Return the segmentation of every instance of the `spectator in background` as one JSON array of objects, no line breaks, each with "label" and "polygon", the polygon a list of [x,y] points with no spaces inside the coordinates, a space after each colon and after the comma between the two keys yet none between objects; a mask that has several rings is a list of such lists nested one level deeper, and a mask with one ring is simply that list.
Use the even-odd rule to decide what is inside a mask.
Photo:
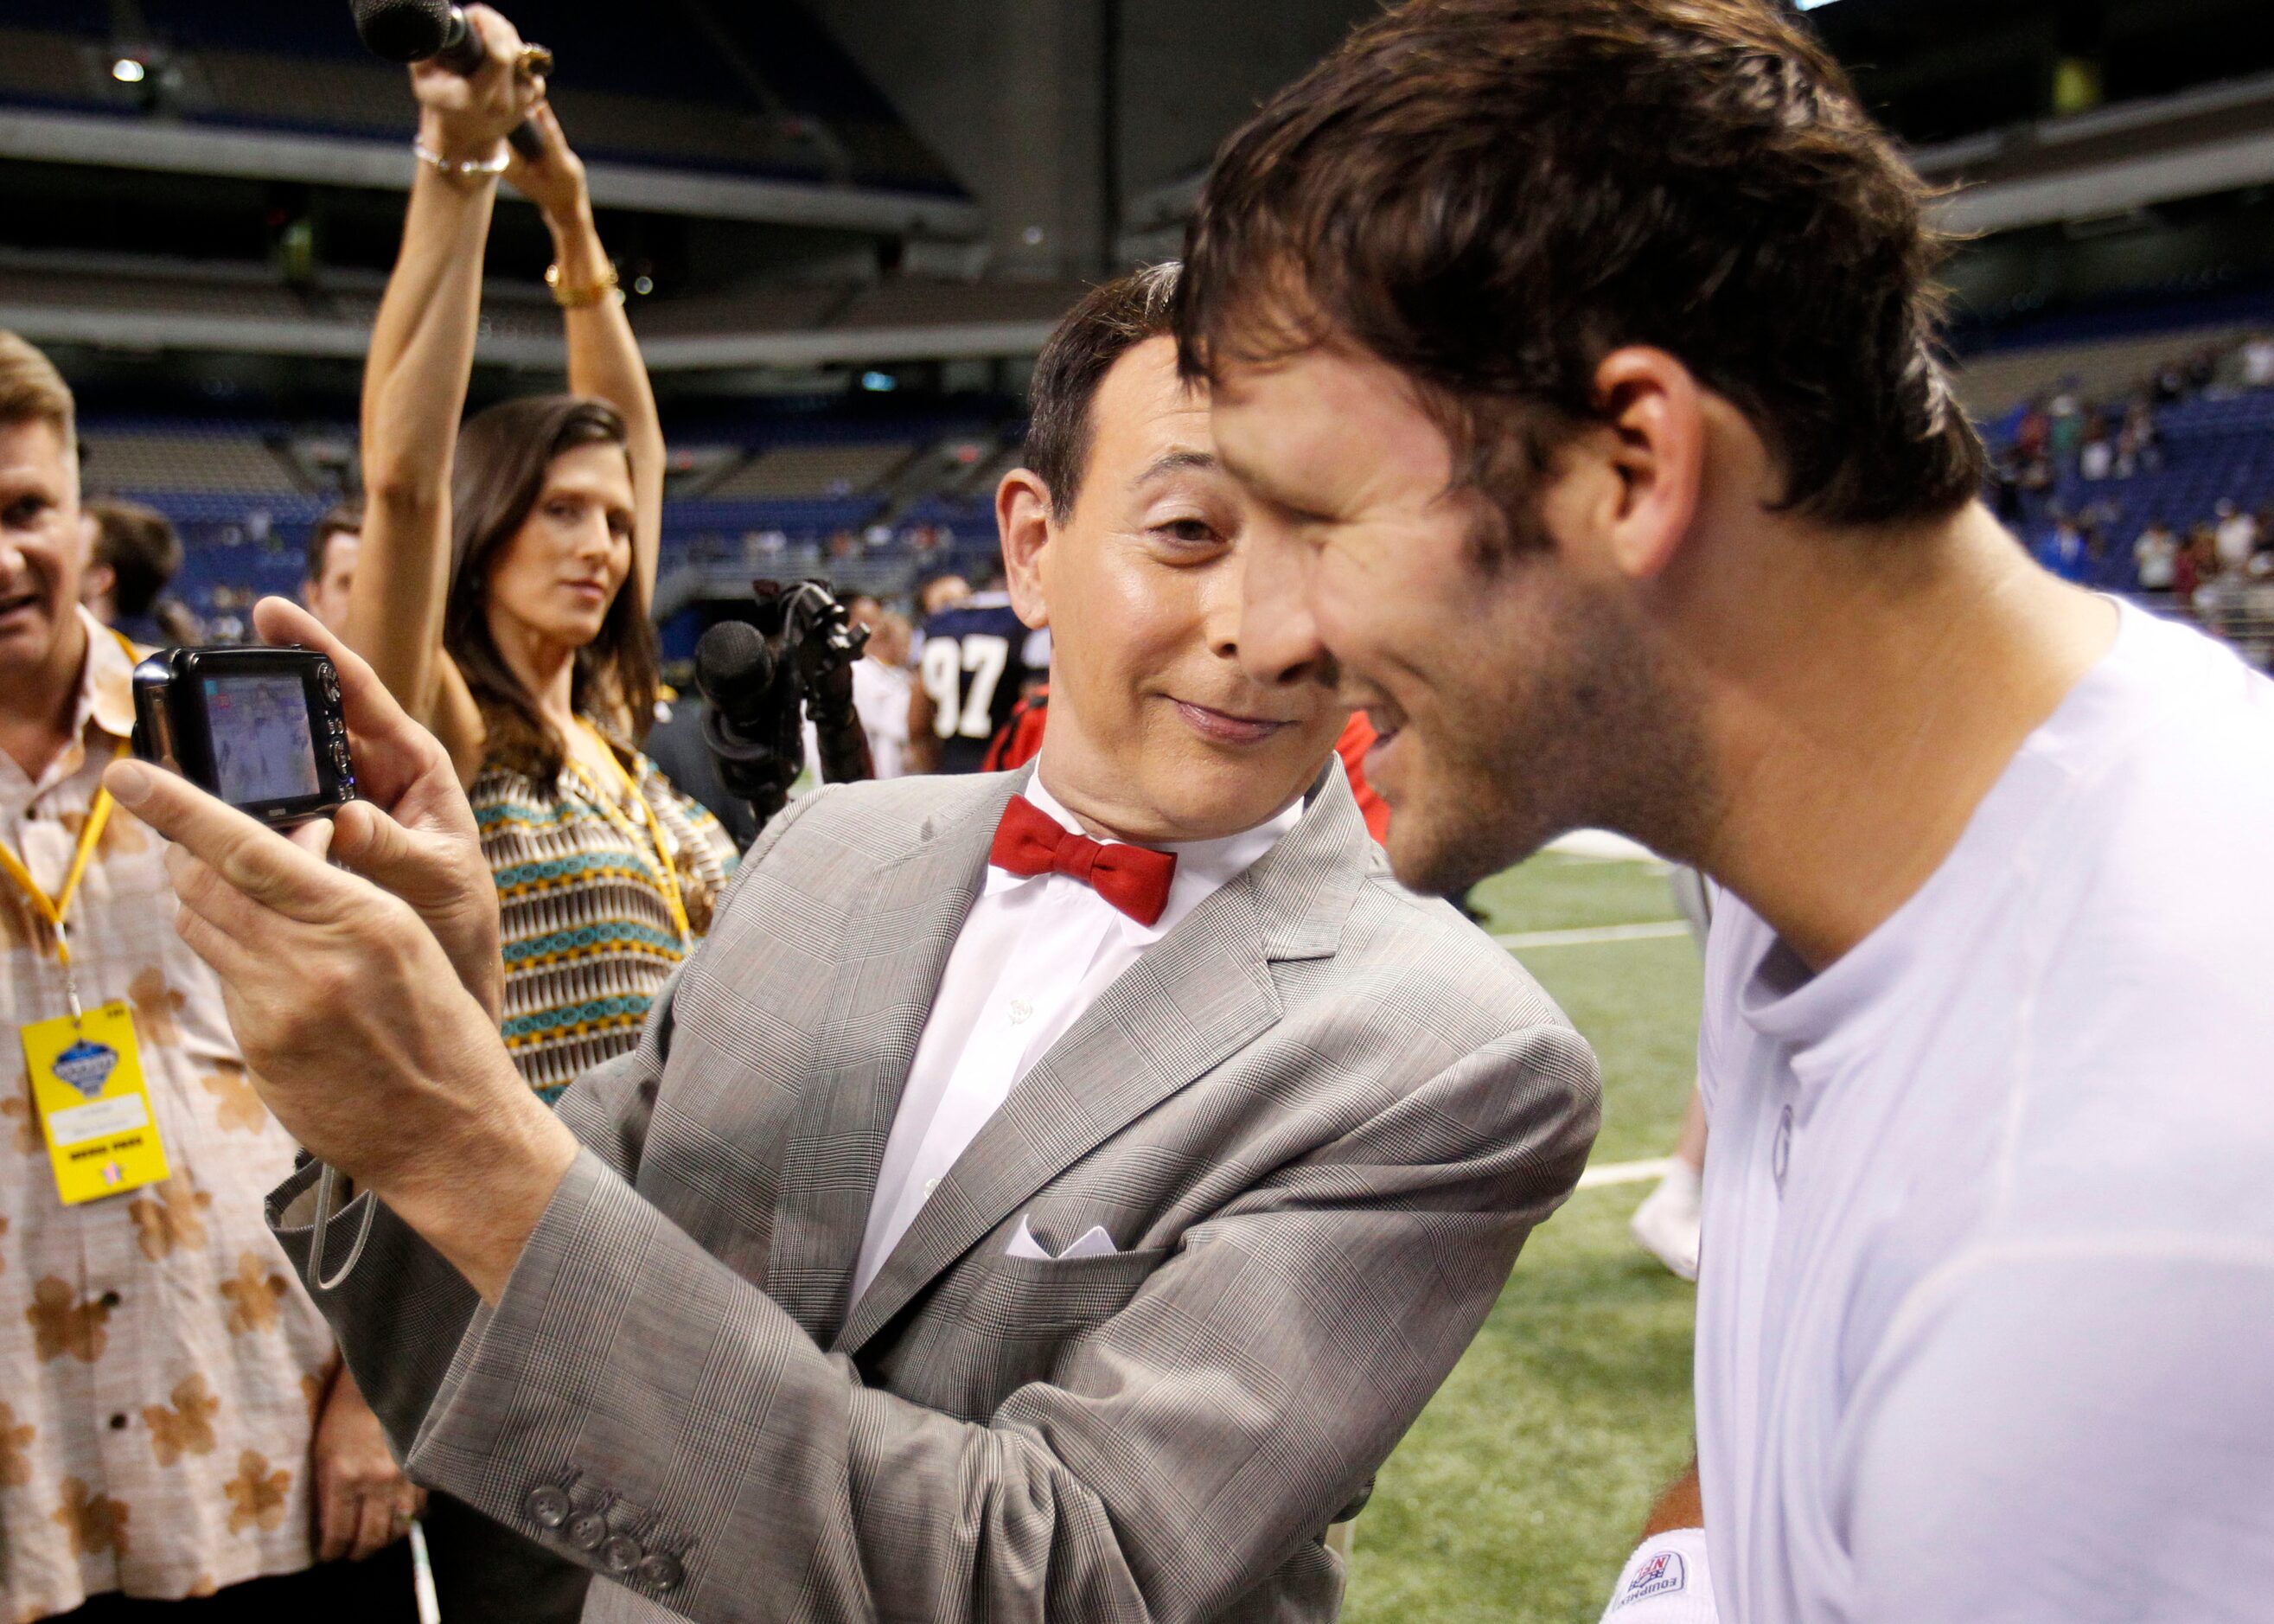
[{"label": "spectator in background", "polygon": [[2051,462],[2059,468],[2074,467],[2083,433],[2084,422],[2077,381],[2072,377],[2063,380],[2048,405],[2048,450]]},{"label": "spectator in background", "polygon": [[[666,453],[652,390],[593,218],[583,164],[570,149],[510,22],[486,5],[466,8],[486,57],[470,77],[425,64],[410,70],[419,112],[417,162],[401,250],[375,323],[364,399],[366,508],[344,634],[397,699],[441,740],[470,795],[498,890],[505,953],[504,1035],[523,1082],[549,1102],[580,1072],[634,1047],[654,997],[704,933],[736,853],[716,818],[679,792],[638,747],[654,718],[659,663],[648,608],[657,568]],[[480,315],[485,249],[501,173],[538,207],[556,256],[548,277],[566,329],[568,395],[508,400],[460,427]],[[433,1554],[446,1617],[553,1621],[578,1615],[585,1575],[462,1506],[437,1499]],[[525,120],[539,132],[541,156],[525,159],[503,139]]]},{"label": "spectator in background", "polygon": [[2123,426],[2118,440],[2115,473],[2120,478],[2129,478],[2137,472],[2158,470],[2162,465],[2160,440],[2151,404],[2144,396],[2135,396],[2127,406]]},{"label": "spectator in background", "polygon": [[2139,589],[2144,593],[2167,596],[2172,592],[2181,545],[2176,533],[2164,518],[2158,517],[2151,520],[2135,540],[2133,550],[2135,574]]},{"label": "spectator in background", "polygon": [[2240,381],[2244,388],[2263,389],[2274,386],[2274,335],[2260,333],[2250,336],[2240,347]]},{"label": "spectator in background", "polygon": [[94,498],[83,503],[83,512],[94,522],[91,561],[81,582],[81,601],[98,621],[147,647],[176,641],[154,616],[162,593],[183,564],[183,547],[173,524],[162,513],[140,503],[117,498]]},{"label": "spectator in background", "polygon": [[1991,466],[1991,486],[1989,499],[1999,521],[2009,530],[2017,532],[2022,527],[2024,517],[2021,478],[2022,458],[2009,447],[2004,454],[1997,457]]},{"label": "spectator in background", "polygon": [[2083,533],[2076,520],[2063,515],[2057,519],[2053,529],[2041,548],[2040,557],[2046,568],[2066,579],[2075,581],[2083,579],[2087,560]]},{"label": "spectator in background", "polygon": [[2015,448],[2024,463],[2043,462],[2050,454],[2051,421],[2043,397],[2035,397],[2029,401],[2016,426]]},{"label": "spectator in background", "polygon": [[2216,540],[2211,525],[2201,522],[2191,528],[2175,560],[2172,589],[2174,605],[2193,614],[2198,608],[2197,600],[2203,585],[2218,574]]},{"label": "spectator in background", "polygon": [[882,608],[873,599],[868,601],[874,612],[870,626],[870,637],[862,659],[854,668],[854,699],[870,745],[875,774],[879,780],[901,776],[907,771],[908,723],[913,678],[908,666],[914,631],[906,616]]},{"label": "spectator in background", "polygon": [[358,497],[340,502],[314,524],[308,540],[301,591],[302,602],[328,630],[344,635],[364,523],[364,504]]},{"label": "spectator in background", "polygon": [[[13,334],[0,333],[0,1020],[12,1048],[1,1127],[14,1159],[0,1182],[0,1618],[110,1617],[121,1596],[156,1604],[214,1594],[207,1617],[410,1620],[411,1581],[403,1535],[418,1499],[261,1218],[265,1190],[293,1167],[296,1147],[250,1086],[215,979],[180,939],[165,842],[99,792],[101,773],[128,748],[134,652],[82,605],[91,517],[79,504],[72,396],[47,358]],[[47,1154],[53,1091],[29,1084],[15,1034],[69,1015],[71,985],[89,1011],[114,1000],[129,1007],[147,1115],[162,1142],[165,1177],[66,1198]],[[358,1569],[324,1560],[384,1551],[386,1557]],[[127,554],[111,555],[116,582],[129,582]],[[88,865],[76,888],[66,878],[82,851]]]},{"label": "spectator in background", "polygon": [[[1021,701],[1049,680],[1051,636],[1046,627],[1026,628],[1013,607],[999,563],[983,574],[980,587],[926,619],[914,653],[919,679],[911,688],[907,724],[907,758],[912,772],[974,773],[983,771],[990,744]],[[1007,536],[1011,482],[1034,476],[1016,469],[1006,476],[997,502]]]},{"label": "spectator in background", "polygon": [[2105,523],[2096,522],[2086,525],[2082,581],[2097,590],[2127,594],[2138,589],[2131,550],[2109,543]]},{"label": "spectator in background", "polygon": [[2115,448],[2110,437],[2105,415],[2098,408],[2093,408],[2086,415],[2079,452],[2079,470],[2081,477],[2088,480],[2099,480],[2108,479],[2114,471]]},{"label": "spectator in background", "polygon": [[2239,574],[2246,570],[2261,539],[2256,517],[2232,499],[2222,499],[2215,506],[2217,523],[2213,533],[2218,572]]},{"label": "spectator in background", "polygon": [[970,584],[962,575],[952,571],[933,576],[923,582],[918,589],[918,624],[933,616],[969,599],[973,593]]},{"label": "spectator in background", "polygon": [[2184,373],[2184,392],[2188,395],[2199,395],[2210,389],[2216,381],[2221,351],[2216,344],[2207,344],[2198,349],[2187,361]]}]

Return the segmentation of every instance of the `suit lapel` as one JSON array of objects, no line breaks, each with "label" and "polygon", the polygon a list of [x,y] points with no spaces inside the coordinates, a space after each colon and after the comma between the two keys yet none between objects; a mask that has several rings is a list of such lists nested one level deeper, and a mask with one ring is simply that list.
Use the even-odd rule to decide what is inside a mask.
[{"label": "suit lapel", "polygon": [[989,848],[1005,804],[1025,780],[1005,776],[968,808],[939,813],[909,855],[880,869],[864,893],[852,899],[844,949],[820,1053],[795,1109],[777,1199],[765,1281],[768,1293],[821,1344],[827,1346],[841,1325],[881,1161],[915,1054],[951,952],[984,877]]},{"label": "suit lapel", "polygon": [[1337,763],[1331,763],[1303,820],[1267,857],[1212,895],[1104,991],[1020,1082],[942,1181],[846,1322],[838,1347],[854,1353],[930,1281],[1059,1173],[1266,1031],[1281,1012],[1269,961],[1329,956],[1365,872],[1372,849]]}]

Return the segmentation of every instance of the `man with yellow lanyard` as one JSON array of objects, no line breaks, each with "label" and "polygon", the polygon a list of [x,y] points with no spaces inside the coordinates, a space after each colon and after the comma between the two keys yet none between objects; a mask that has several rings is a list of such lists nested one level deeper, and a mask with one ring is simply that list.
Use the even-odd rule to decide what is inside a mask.
[{"label": "man with yellow lanyard", "polygon": [[[135,650],[78,607],[91,529],[79,508],[72,396],[50,363],[19,337],[0,332],[0,1619],[122,1618],[219,1590],[208,1609],[297,1600],[354,1620],[412,1616],[403,1533],[417,1504],[353,1384],[340,1373],[331,1337],[261,1221],[262,1195],[291,1168],[296,1148],[252,1091],[212,974],[178,940],[163,841],[99,790],[101,772],[128,747]],[[322,1560],[386,1549],[392,1572]]]}]

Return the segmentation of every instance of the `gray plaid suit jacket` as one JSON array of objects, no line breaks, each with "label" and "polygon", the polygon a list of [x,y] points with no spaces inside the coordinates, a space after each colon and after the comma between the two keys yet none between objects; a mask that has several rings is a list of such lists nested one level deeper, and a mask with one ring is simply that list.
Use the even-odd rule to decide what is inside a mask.
[{"label": "gray plaid suit jacket", "polygon": [[[1326,1620],[1338,1612],[1343,1575],[1320,1534],[1365,1486],[1474,1334],[1530,1230],[1572,1190],[1597,1127],[1598,1077],[1591,1051],[1523,970],[1449,908],[1394,884],[1333,762],[1295,829],[1146,952],[1026,1076],[937,1189],[865,1295],[847,1300],[876,1178],[906,1074],[1017,774],[825,788],[779,815],[749,856],[712,930],[630,1054],[579,1079],[559,1109],[584,1145],[493,1310],[384,1210],[358,1269],[322,1306],[411,1473],[614,1580],[590,1591],[587,1619],[753,1620]],[[1050,1252],[1103,1224],[1120,1252],[1055,1262],[1005,1255],[1022,1217]],[[306,1170],[273,1198],[280,1239],[304,1256]]]}]

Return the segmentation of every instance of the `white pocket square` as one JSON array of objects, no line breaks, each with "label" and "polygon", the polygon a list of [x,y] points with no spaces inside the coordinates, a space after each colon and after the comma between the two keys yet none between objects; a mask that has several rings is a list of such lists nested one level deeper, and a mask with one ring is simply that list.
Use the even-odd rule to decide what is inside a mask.
[{"label": "white pocket square", "polygon": [[1027,1216],[1022,1215],[1018,1230],[1007,1246],[1005,1255],[1011,1258],[1045,1261],[1062,1261],[1085,1258],[1116,1255],[1118,1250],[1103,1226],[1095,1226],[1056,1255],[1044,1249],[1033,1235]]}]

